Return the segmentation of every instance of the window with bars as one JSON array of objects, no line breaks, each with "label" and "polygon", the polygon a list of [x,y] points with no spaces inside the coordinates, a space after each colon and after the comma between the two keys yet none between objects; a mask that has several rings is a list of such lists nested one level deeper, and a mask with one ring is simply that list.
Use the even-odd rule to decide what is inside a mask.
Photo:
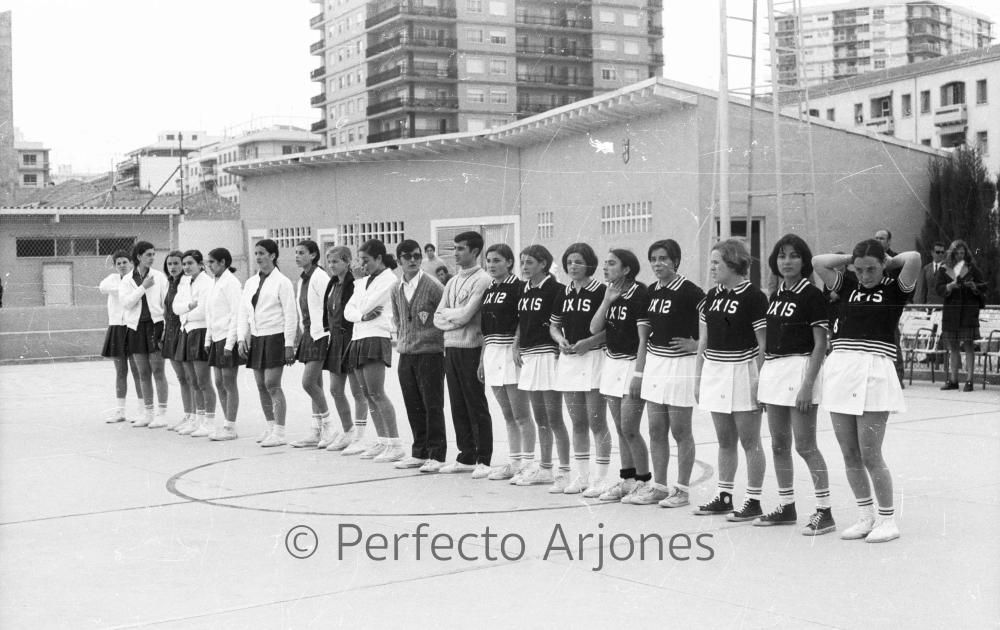
[{"label": "window with bars", "polygon": [[601,220],[602,234],[619,234],[643,232],[649,232],[652,224],[652,201],[647,201],[626,203],[601,206]]},{"label": "window with bars", "polygon": [[538,238],[543,239],[550,239],[554,237],[554,211],[542,211],[538,213],[538,224],[537,228]]},{"label": "window with bars", "polygon": [[305,227],[273,228],[268,229],[268,238],[274,240],[280,248],[293,248],[302,240],[311,238],[312,232],[312,228],[307,226]]},{"label": "window with bars", "polygon": [[369,240],[374,239],[380,240],[385,244],[387,251],[394,252],[396,247],[405,237],[405,227],[403,221],[388,221],[386,222],[374,222],[346,224],[340,226],[340,234],[344,245],[355,249]]},{"label": "window with bars", "polygon": [[136,241],[136,237],[66,237],[20,238],[16,239],[16,256],[20,258],[35,257],[104,256],[109,256],[120,249],[130,252]]}]

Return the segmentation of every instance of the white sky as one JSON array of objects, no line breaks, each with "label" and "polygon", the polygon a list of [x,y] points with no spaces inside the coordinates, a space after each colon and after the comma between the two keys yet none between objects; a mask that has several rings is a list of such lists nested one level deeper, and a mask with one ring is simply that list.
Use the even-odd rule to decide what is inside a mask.
[{"label": "white sky", "polygon": [[[305,0],[0,0],[0,11],[13,10],[14,123],[27,140],[41,141],[51,149],[52,165],[71,164],[78,173],[104,171],[124,153],[154,141],[161,130],[192,129],[215,134],[256,117],[273,116],[290,117],[302,128],[319,119],[319,110],[310,107],[309,98],[322,90],[308,75],[321,62],[319,57],[308,54],[309,45],[320,38],[320,31],[309,29],[308,21],[322,6]],[[719,17],[718,0],[664,0],[664,28],[665,77],[714,89],[718,85]],[[730,21],[730,52],[749,55],[750,25]],[[963,0],[960,4],[1000,22],[1000,0]],[[749,85],[749,62],[734,59],[730,64],[730,86],[741,87]],[[728,0],[730,14],[749,16],[751,0]],[[758,84],[767,79],[765,54],[758,68]],[[765,29],[766,0],[760,0],[761,34]],[[766,46],[766,38],[759,36],[760,47]],[[806,6],[825,2],[805,0]]]}]

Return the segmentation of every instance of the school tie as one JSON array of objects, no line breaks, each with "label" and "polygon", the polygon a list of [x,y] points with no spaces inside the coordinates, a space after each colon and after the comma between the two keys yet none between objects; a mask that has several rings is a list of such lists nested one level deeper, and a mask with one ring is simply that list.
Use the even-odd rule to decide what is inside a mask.
[{"label": "school tie", "polygon": [[254,309],[256,308],[263,284],[269,274],[264,274],[262,271],[259,275],[260,280],[256,291],[251,300],[251,303]]}]

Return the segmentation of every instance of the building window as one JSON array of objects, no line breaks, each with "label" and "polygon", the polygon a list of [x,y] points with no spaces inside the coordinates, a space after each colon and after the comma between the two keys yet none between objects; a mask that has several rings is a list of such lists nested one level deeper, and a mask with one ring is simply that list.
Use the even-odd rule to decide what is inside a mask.
[{"label": "building window", "polygon": [[639,77],[639,70],[634,68],[626,68],[623,72],[624,80],[628,83],[634,83],[640,80]]},{"label": "building window", "polygon": [[642,232],[650,232],[652,220],[652,201],[647,201],[608,205],[601,207],[601,218],[602,234],[620,234]]},{"label": "building window", "polygon": [[924,90],[920,92],[920,113],[923,114],[930,112],[931,106],[930,90]]},{"label": "building window", "polygon": [[625,41],[623,47],[624,53],[627,55],[639,55],[639,46],[638,42],[632,41]]},{"label": "building window", "polygon": [[554,211],[543,211],[538,213],[538,224],[537,231],[539,239],[551,239],[554,235]]},{"label": "building window", "polygon": [[507,75],[507,61],[504,59],[491,59],[490,64],[490,74],[501,75]]},{"label": "building window", "polygon": [[290,145],[282,145],[282,155],[286,155],[294,153],[293,152],[293,147]]},{"label": "building window", "polygon": [[952,82],[941,87],[941,107],[952,105],[965,104],[965,86],[964,82]]},{"label": "building window", "polygon": [[481,58],[477,58],[471,57],[466,59],[466,71],[470,74],[485,74],[485,61]]},{"label": "building window", "polygon": [[891,116],[892,114],[891,108],[892,102],[891,96],[878,97],[880,98],[871,99],[870,104],[870,114],[872,118],[882,118]]},{"label": "building window", "polygon": [[175,135],[173,134],[167,134],[166,136],[166,140],[170,141],[175,140]]},{"label": "building window", "polygon": [[912,111],[911,94],[903,94],[901,97],[901,108],[903,117],[909,117],[912,115]]},{"label": "building window", "polygon": [[976,104],[983,104],[987,103],[987,82],[986,78],[981,80],[977,80],[976,85]]},{"label": "building window", "polygon": [[508,92],[505,90],[491,90],[490,94],[491,98],[491,103],[494,104],[504,105],[508,103]]},{"label": "building window", "polygon": [[486,129],[486,122],[484,119],[474,118],[468,118],[466,122],[467,131],[472,132],[478,132],[482,131]]},{"label": "building window", "polygon": [[860,103],[856,103],[854,106],[854,119],[856,124],[861,124],[863,121],[863,105]]},{"label": "building window", "polygon": [[638,14],[630,12],[624,12],[622,18],[623,16],[623,25],[629,27],[638,27]]},{"label": "building window", "polygon": [[502,31],[490,31],[490,43],[494,45],[507,45],[507,36],[506,32]]},{"label": "building window", "polygon": [[23,154],[23,164],[27,166],[32,166],[37,164],[37,154]]},{"label": "building window", "polygon": [[387,221],[385,222],[375,222],[344,224],[340,226],[340,234],[344,245],[355,248],[367,241],[373,239],[381,240],[386,245],[387,249],[393,249],[405,238],[404,221]]},{"label": "building window", "polygon": [[299,241],[306,239],[310,239],[312,235],[311,227],[307,226],[303,227],[275,228],[268,229],[268,238],[274,240],[280,248],[293,249]]},{"label": "building window", "polygon": [[977,146],[980,152],[985,156],[989,155],[988,144],[988,131],[981,131],[976,133],[976,138]]},{"label": "building window", "polygon": [[505,1],[499,0],[490,0],[489,5],[489,11],[490,15],[497,16],[507,16],[507,5]]},{"label": "building window", "polygon": [[33,186],[37,185],[37,174],[23,174],[23,184],[26,186]]},{"label": "building window", "polygon": [[829,121],[835,121],[835,109],[833,108],[828,108],[826,111],[826,119]]},{"label": "building window", "polygon": [[602,9],[599,12],[599,20],[601,23],[612,24],[616,23],[616,16],[614,11]]},{"label": "building window", "polygon": [[600,39],[600,47],[602,51],[609,52],[617,52],[617,41],[612,39]]},{"label": "building window", "polygon": [[931,146],[931,139],[927,138],[929,139],[922,139],[920,142],[921,145],[927,146]]},{"label": "building window", "polygon": [[466,11],[473,13],[483,13],[483,5],[482,0],[467,0],[466,5]]},{"label": "building window", "polygon": [[877,59],[874,62],[874,69],[884,69],[885,67],[885,60]]},{"label": "building window", "polygon": [[470,103],[485,103],[485,93],[483,89],[479,88],[467,88],[467,98]]},{"label": "building window", "polygon": [[468,42],[473,43],[483,43],[483,31],[480,29],[466,29],[466,38]]},{"label": "building window", "polygon": [[601,70],[601,76],[602,80],[613,81],[617,79],[616,70],[612,67],[602,67]]},{"label": "building window", "polygon": [[16,257],[90,256],[109,256],[120,249],[131,250],[136,241],[136,237],[72,237],[59,239],[47,238],[28,238],[16,240]]}]

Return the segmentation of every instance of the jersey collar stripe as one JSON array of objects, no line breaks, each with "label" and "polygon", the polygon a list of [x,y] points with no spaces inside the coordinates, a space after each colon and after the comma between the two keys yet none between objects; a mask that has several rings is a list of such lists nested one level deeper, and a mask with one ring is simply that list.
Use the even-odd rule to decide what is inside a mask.
[{"label": "jersey collar stripe", "polygon": [[638,287],[638,283],[634,283],[628,290],[620,296],[625,299],[631,299]]},{"label": "jersey collar stripe", "polygon": [[728,289],[721,284],[717,284],[717,293],[723,293],[728,291],[737,294],[741,294],[747,290],[747,288],[751,286],[751,284],[748,280],[744,280],[737,285],[731,290]]},{"label": "jersey collar stripe", "polygon": [[786,286],[783,279],[781,283],[781,287],[780,291],[789,291],[797,294],[801,294],[802,292],[809,283],[809,281],[805,278],[801,278],[794,286],[790,287]]},{"label": "jersey collar stripe", "polygon": [[[673,280],[665,286],[667,289],[675,291],[679,289],[685,280],[683,276],[679,274],[676,274]],[[662,288],[661,286],[657,288]]]}]

